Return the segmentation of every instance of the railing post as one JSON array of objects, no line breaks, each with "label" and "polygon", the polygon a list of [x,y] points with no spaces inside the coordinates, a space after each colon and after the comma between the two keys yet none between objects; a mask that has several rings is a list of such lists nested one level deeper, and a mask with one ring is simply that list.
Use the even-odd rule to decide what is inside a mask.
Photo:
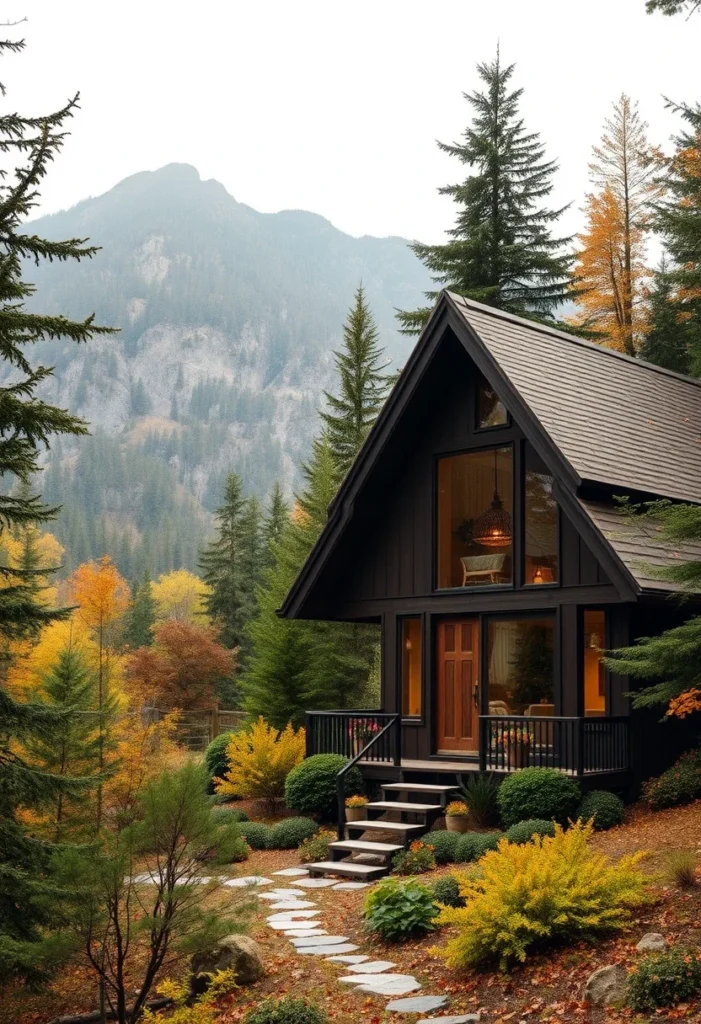
[{"label": "railing post", "polygon": [[345,777],[342,771],[337,777],[338,820],[337,829],[338,840],[342,842],[345,838]]},{"label": "railing post", "polygon": [[305,715],[305,756],[308,757],[314,753],[312,739],[312,724],[313,720],[311,715],[307,712]]},{"label": "railing post", "polygon": [[487,764],[487,752],[488,722],[484,717],[480,716],[479,721],[479,767],[480,773],[485,773]]},{"label": "railing post", "polygon": [[585,760],[585,734],[584,727],[585,721],[584,717],[579,717],[576,724],[577,734],[576,767],[576,774],[578,778],[582,778],[584,774]]},{"label": "railing post", "polygon": [[395,718],[394,729],[395,738],[394,745],[394,765],[401,768],[402,752],[402,724],[401,715],[397,714]]}]

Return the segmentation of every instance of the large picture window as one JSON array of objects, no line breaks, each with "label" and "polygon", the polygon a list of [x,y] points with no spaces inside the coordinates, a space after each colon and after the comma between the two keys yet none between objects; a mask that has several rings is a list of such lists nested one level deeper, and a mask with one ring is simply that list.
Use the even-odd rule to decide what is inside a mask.
[{"label": "large picture window", "polygon": [[606,690],[606,672],[602,661],[603,651],[606,645],[606,616],[604,610],[584,610],[583,621],[583,654],[584,708],[586,716],[603,716],[607,713]]},{"label": "large picture window", "polygon": [[440,589],[511,583],[512,577],[513,525],[513,455],[511,447],[501,447],[442,458],[438,464],[438,492],[437,585]]},{"label": "large picture window", "polygon": [[402,717],[420,717],[422,713],[422,625],[420,617],[408,617],[400,620],[400,656],[402,687]]},{"label": "large picture window", "polygon": [[535,618],[489,619],[487,627],[487,651],[488,713],[492,715],[507,714],[538,716],[554,716],[554,618],[549,616]]},{"label": "large picture window", "polygon": [[527,444],[525,456],[524,488],[525,492],[524,510],[525,514],[525,566],[524,581],[526,585],[556,583],[559,577],[559,512],[557,503],[553,495],[553,479],[531,447]]}]

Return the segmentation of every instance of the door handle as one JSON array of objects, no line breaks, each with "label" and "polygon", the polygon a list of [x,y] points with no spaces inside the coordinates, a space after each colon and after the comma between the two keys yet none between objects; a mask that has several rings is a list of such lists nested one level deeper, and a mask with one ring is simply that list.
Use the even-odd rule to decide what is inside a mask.
[{"label": "door handle", "polygon": [[475,707],[479,709],[479,681],[475,681],[473,689],[473,699]]}]

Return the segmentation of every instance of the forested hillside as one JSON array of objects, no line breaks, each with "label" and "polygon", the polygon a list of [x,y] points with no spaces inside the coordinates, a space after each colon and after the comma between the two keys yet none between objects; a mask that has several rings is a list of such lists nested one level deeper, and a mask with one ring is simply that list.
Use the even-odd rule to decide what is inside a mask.
[{"label": "forested hillside", "polygon": [[134,580],[147,567],[153,574],[196,565],[198,548],[211,530],[211,510],[219,504],[228,472],[239,472],[246,490],[265,498],[277,480],[289,496],[317,425],[316,412],[333,377],[332,354],[357,284],[362,280],[384,346],[393,364],[402,363],[412,343],[398,333],[393,310],[419,304],[429,276],[403,239],[354,238],[339,231],[321,216],[298,210],[264,215],[235,200],[217,181],[202,181],[194,167],[175,164],[126,179],[105,195],[85,200],[70,210],[33,222],[32,229],[47,238],[90,237],[103,250],[77,268],[58,264],[27,267],[27,277],[37,286],[36,309],[79,317],[95,312],[98,322],[120,327],[120,333],[95,340],[90,346],[39,345],[38,357],[56,366],[56,376],[45,385],[44,396],[90,421],[92,436],[54,444],[41,485],[46,500],[64,505],[55,531],[67,550],[67,568],[104,553],[112,554],[124,575]]}]

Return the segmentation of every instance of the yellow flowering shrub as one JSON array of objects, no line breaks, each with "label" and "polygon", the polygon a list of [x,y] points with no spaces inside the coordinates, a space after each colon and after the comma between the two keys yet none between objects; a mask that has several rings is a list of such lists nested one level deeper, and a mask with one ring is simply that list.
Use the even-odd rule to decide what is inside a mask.
[{"label": "yellow flowering shrub", "polygon": [[461,895],[467,904],[463,907],[442,909],[440,923],[456,926],[459,932],[438,952],[451,967],[460,969],[497,960],[503,970],[513,961],[525,961],[530,946],[552,939],[579,939],[624,928],[630,919],[632,909],[648,901],[643,875],[637,866],[645,854],[641,852],[624,858],[614,864],[587,844],[593,832],[593,824],[578,822],[566,831],[557,825],[554,837],[534,836],[530,843],[518,846],[503,839],[496,850],[487,852],[480,862],[478,874],[458,875]]},{"label": "yellow flowering shrub", "polygon": [[166,1021],[170,1024],[214,1024],[221,1019],[221,1007],[217,1005],[217,1000],[237,988],[234,971],[229,970],[215,972],[211,977],[210,985],[205,993],[191,1001],[189,979],[179,980],[164,980],[158,987],[158,994],[173,1001],[172,1005],[163,1011],[145,1010],[142,1017],[143,1024],[158,1024]]},{"label": "yellow flowering shrub", "polygon": [[260,716],[249,730],[232,733],[226,748],[226,755],[229,767],[223,779],[218,778],[214,780],[216,792],[243,798],[261,799],[271,802],[284,797],[285,780],[290,770],[303,760],[305,753],[305,729],[294,730],[290,723],[279,733]]}]

